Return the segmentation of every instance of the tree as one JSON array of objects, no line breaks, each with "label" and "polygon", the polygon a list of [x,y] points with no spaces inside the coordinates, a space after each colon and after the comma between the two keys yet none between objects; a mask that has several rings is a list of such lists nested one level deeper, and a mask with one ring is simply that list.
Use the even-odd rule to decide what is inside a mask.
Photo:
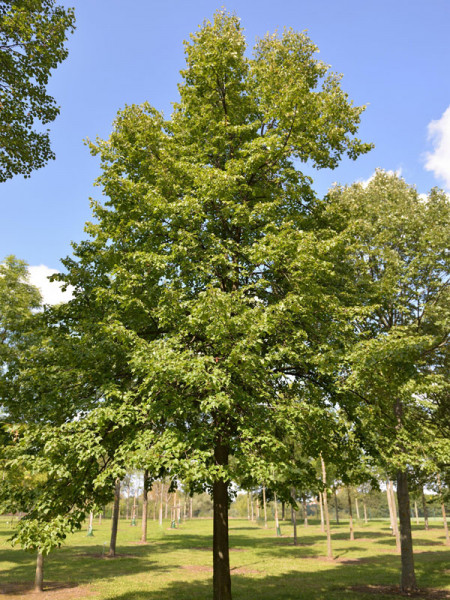
[{"label": "tree", "polygon": [[[315,200],[310,179],[295,166],[310,160],[317,168],[334,168],[344,153],[354,159],[371,148],[354,137],[363,107],[354,107],[340,87],[340,79],[315,57],[316,48],[306,35],[287,30],[281,36],[269,35],[258,42],[252,59],[247,57],[245,41],[238,18],[218,11],[212,23],[206,22],[186,45],[187,64],[172,118],[168,120],[148,104],[127,107],[118,114],[110,139],[91,144],[92,152],[101,156],[102,174],[98,180],[108,200],[93,205],[97,223],[88,225],[90,239],[74,247],[74,259],[66,259],[65,282],[74,286],[74,299],[64,308],[76,339],[104,338],[121,347],[133,377],[102,385],[102,403],[64,427],[58,449],[71,431],[76,454],[84,442],[96,440],[98,461],[106,452],[110,463],[100,475],[101,481],[117,476],[129,456],[143,448],[148,454],[144,465],[152,476],[165,469],[194,489],[202,488],[212,492],[214,512],[213,561],[214,600],[231,599],[228,539],[228,510],[231,480],[272,483],[273,466],[288,462],[290,448],[283,442],[296,434],[304,405],[290,389],[287,366],[295,364],[295,374],[317,374],[318,343],[313,335],[323,328],[322,342],[337,331],[334,297],[328,286],[335,270],[327,245],[318,244],[311,226],[311,207]],[[95,497],[96,476],[91,472]]]},{"label": "tree", "polygon": [[379,170],[366,187],[361,184],[331,189],[326,210],[336,230],[340,230],[348,249],[347,268],[353,273],[355,302],[360,304],[360,312],[353,325],[356,336],[353,348],[349,350],[341,371],[342,387],[350,394],[343,402],[356,426],[369,454],[376,457],[387,473],[397,481],[402,557],[402,589],[408,591],[416,589],[411,532],[408,480],[411,473],[422,465],[424,454],[442,426],[440,396],[445,388],[444,378],[449,331],[449,283],[450,268],[447,239],[450,225],[450,204],[446,194],[434,188],[425,200],[400,177]]},{"label": "tree", "polygon": [[37,121],[44,125],[53,121],[59,113],[59,109],[52,97],[47,94],[46,87],[51,71],[66,58],[68,53],[64,45],[68,33],[74,30],[74,9],[65,9],[61,6],[55,5],[55,0],[1,0],[0,6],[0,181],[4,181],[19,173],[29,177],[32,170],[42,167],[55,156],[50,147],[49,133],[35,128]]}]

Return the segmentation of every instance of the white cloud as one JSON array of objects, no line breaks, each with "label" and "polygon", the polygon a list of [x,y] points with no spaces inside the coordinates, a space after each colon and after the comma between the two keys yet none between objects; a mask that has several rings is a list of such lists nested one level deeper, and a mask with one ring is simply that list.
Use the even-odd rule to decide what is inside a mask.
[{"label": "white cloud", "polygon": [[60,282],[53,282],[49,281],[48,277],[59,272],[55,269],[52,269],[43,264],[38,266],[31,266],[28,268],[30,276],[30,283],[39,288],[40,290],[45,304],[56,304],[70,300],[72,296],[72,290],[70,285],[66,292],[62,291]]},{"label": "white cloud", "polygon": [[428,138],[432,143],[434,150],[426,154],[425,161],[425,169],[433,172],[435,176],[443,181],[446,188],[450,190],[450,105],[439,120],[431,121],[428,126]]}]

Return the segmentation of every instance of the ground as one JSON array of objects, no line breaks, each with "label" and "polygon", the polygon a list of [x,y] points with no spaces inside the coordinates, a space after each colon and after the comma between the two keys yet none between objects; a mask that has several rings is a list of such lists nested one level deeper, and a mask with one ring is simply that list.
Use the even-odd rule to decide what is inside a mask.
[{"label": "ground", "polygon": [[[33,594],[34,555],[12,548],[7,540],[11,533],[11,525],[5,517],[0,522],[0,600],[63,600],[210,600],[212,596],[212,520],[195,519],[182,524],[175,530],[170,529],[167,521],[161,529],[153,520],[149,522],[148,545],[139,544],[140,526],[134,527],[124,520],[120,522],[116,559],[108,559],[104,555],[108,547],[110,521],[94,526],[94,537],[87,537],[85,529],[71,536],[66,545],[48,556],[45,566],[45,590],[43,594]],[[287,520],[281,526],[283,537],[276,538],[273,522],[268,529],[247,520],[230,520],[230,535],[233,599],[238,600],[386,600],[399,599],[398,589],[400,562],[387,521],[373,521],[366,525],[357,521],[354,541],[349,541],[348,522],[332,526],[334,561],[326,560],[326,540],[317,522],[298,526],[299,546],[293,547],[292,528]],[[435,520],[428,532],[420,525],[414,525],[414,536],[416,571],[421,592],[415,597],[430,600],[450,599],[450,547],[446,546],[441,522]]]}]

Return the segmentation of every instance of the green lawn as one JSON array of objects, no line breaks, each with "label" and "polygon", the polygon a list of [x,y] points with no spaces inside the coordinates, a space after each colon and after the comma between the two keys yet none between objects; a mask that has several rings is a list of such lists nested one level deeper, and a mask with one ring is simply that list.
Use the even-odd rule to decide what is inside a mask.
[{"label": "green lawn", "polygon": [[[298,528],[300,546],[292,546],[292,528],[287,521],[282,524],[283,538],[275,538],[273,527],[267,530],[246,520],[230,520],[230,537],[233,596],[235,600],[328,600],[378,598],[388,599],[398,597],[386,590],[382,596],[364,591],[352,591],[350,587],[370,584],[376,586],[393,586],[399,582],[400,557],[395,553],[395,544],[386,522],[356,523],[356,541],[348,541],[348,523],[332,527],[334,562],[323,559],[326,550],[325,539],[318,525],[314,522],[306,528],[301,523]],[[212,520],[194,520],[181,525],[179,529],[171,530],[167,521],[162,529],[154,521],[149,522],[149,544],[139,545],[140,529],[124,521],[120,522],[117,550],[119,557],[112,559],[102,558],[104,544],[108,547],[110,521],[94,528],[94,537],[86,537],[86,531],[75,533],[61,549],[54,552],[45,561],[45,580],[48,591],[39,597],[54,600],[89,598],[103,600],[210,600],[212,595]],[[423,594],[421,598],[450,597],[450,548],[444,545],[444,536],[440,521],[434,521],[429,532],[414,524],[414,539],[416,554],[416,570],[420,587],[448,590],[441,594]],[[11,547],[7,540],[12,532],[4,517],[0,522],[0,592],[0,599],[26,598],[29,594],[25,585],[17,589],[7,586],[12,582],[33,582],[35,556]]]}]

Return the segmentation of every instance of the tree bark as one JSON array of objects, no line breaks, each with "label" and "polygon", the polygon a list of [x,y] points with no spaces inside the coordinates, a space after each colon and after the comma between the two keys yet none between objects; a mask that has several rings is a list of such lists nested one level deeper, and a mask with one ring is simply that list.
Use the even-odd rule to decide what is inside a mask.
[{"label": "tree bark", "polygon": [[159,525],[162,526],[163,522],[163,514],[164,494],[164,485],[162,480],[160,483],[160,494],[159,513]]},{"label": "tree bark", "polygon": [[145,468],[143,476],[143,497],[142,520],[142,529],[141,542],[146,543],[147,541],[147,534],[148,502],[148,498],[149,490],[148,492],[149,476],[149,472]]},{"label": "tree bark", "polygon": [[418,501],[414,500],[414,510],[416,523],[418,526],[419,522],[419,520],[418,509],[417,502]]},{"label": "tree bark", "polygon": [[358,498],[355,495],[355,506],[357,519],[360,520],[360,515],[358,502]]},{"label": "tree bark", "polygon": [[264,527],[267,528],[267,514],[266,495],[266,489],[264,485],[263,488],[263,499],[264,517]]},{"label": "tree bark", "polygon": [[118,526],[119,515],[120,501],[120,479],[116,479],[115,485],[114,502],[112,518],[112,523],[110,543],[109,551],[108,556],[113,557],[115,556],[116,549],[116,545]]},{"label": "tree bark", "polygon": [[36,564],[35,580],[34,587],[35,592],[42,592],[43,590],[44,563],[44,557],[42,553],[38,549]]},{"label": "tree bark", "polygon": [[306,498],[303,494],[302,500],[303,512],[304,522],[304,526],[307,527],[308,525],[307,505],[306,501]]},{"label": "tree bark", "polygon": [[337,491],[335,487],[334,490],[335,508],[336,519],[336,523],[339,524],[339,517],[338,504]]},{"label": "tree bark", "polygon": [[407,473],[404,471],[398,471],[397,476],[397,495],[399,511],[400,527],[401,555],[402,572],[401,575],[401,588],[403,592],[410,592],[418,589],[415,576],[414,563],[413,547],[411,531],[411,517]]},{"label": "tree bark", "polygon": [[322,494],[323,493],[319,492],[318,501],[319,501],[320,511],[321,528],[321,532],[324,533],[325,531],[324,514],[323,509],[322,498]]},{"label": "tree bark", "polygon": [[[292,507],[291,505],[291,516],[293,527],[293,542],[294,546],[297,546],[298,542],[297,537],[297,529],[296,512],[293,505]],[[293,499],[295,502],[296,497],[296,493],[294,488],[292,488],[291,493]]]},{"label": "tree bark", "polygon": [[323,499],[323,503],[324,507],[326,530],[327,538],[327,557],[332,560],[333,557],[332,553],[331,536],[330,521],[328,508],[328,504],[326,482],[326,469],[324,461],[321,455],[322,475],[324,490],[322,495]]},{"label": "tree bark", "polygon": [[281,520],[284,521],[285,519],[285,504],[284,500],[281,504]]},{"label": "tree bark", "polygon": [[366,525],[368,523],[367,510],[366,502],[364,498],[363,499],[363,503],[364,517],[364,521]]},{"label": "tree bark", "polygon": [[[229,482],[223,479],[219,479],[213,483],[213,593],[213,600],[231,600],[231,583],[229,557],[228,518],[228,488]],[[228,450],[219,439],[214,451],[214,456],[216,465],[221,466],[228,466]]]},{"label": "tree bark", "polygon": [[424,526],[425,530],[428,530],[429,528],[428,509],[424,492],[422,491],[422,500],[424,516]]},{"label": "tree bark", "polygon": [[[446,545],[450,545],[450,541],[448,525],[447,522],[445,505],[444,501],[442,498],[441,509],[442,509],[443,523],[445,535]],[[439,492],[441,495],[441,479],[439,474],[437,475],[438,487]]]},{"label": "tree bark", "polygon": [[193,517],[193,499],[191,496],[189,499],[189,519],[192,519]]},{"label": "tree bark", "polygon": [[348,507],[349,513],[349,518],[350,536],[350,540],[354,541],[354,532],[353,519],[352,506],[350,488],[351,487],[347,486]]},{"label": "tree bark", "polygon": [[393,534],[395,535],[397,552],[401,553],[401,542],[399,528],[398,523],[397,510],[393,485],[392,481],[389,481],[389,491],[391,499],[392,512],[393,520]]},{"label": "tree bark", "polygon": [[278,505],[277,496],[275,492],[274,494],[274,499],[275,517],[276,535],[280,535],[280,529],[278,515]]},{"label": "tree bark", "polygon": [[391,529],[391,532],[394,537],[395,534],[395,529],[393,513],[392,504],[392,498],[390,488],[390,482],[391,481],[387,480],[386,487],[387,500],[389,512]]}]

